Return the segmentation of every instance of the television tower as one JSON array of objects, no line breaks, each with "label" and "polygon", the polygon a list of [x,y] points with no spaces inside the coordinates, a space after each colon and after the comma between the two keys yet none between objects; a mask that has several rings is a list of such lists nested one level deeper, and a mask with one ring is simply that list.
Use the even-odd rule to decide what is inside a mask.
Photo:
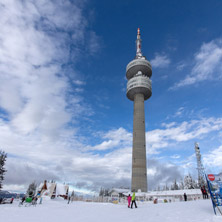
[{"label": "television tower", "polygon": [[131,191],[136,191],[140,190],[143,192],[147,192],[147,175],[146,152],[145,124],[144,101],[150,98],[152,94],[151,82],[150,78],[152,74],[152,69],[151,65],[147,59],[142,55],[141,46],[140,30],[139,27],[137,31],[136,48],[136,55],[135,59],[128,64],[126,68],[126,76],[128,80],[127,87],[127,98],[134,102],[134,109],[133,132],[133,138],[132,161],[132,172]]},{"label": "television tower", "polygon": [[203,165],[201,159],[201,157],[199,145],[198,143],[195,143],[195,150],[197,162],[198,178],[198,184],[200,188],[204,186],[206,186],[205,177],[205,173]]}]

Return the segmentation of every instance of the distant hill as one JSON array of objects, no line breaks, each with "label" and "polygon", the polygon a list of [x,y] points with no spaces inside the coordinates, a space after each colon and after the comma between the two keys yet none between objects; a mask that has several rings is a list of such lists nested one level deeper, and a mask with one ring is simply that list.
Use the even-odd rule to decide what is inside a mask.
[{"label": "distant hill", "polygon": [[21,198],[26,195],[23,193],[12,193],[8,191],[3,190],[1,191],[0,192],[0,197],[3,198],[12,198],[12,197],[16,198],[18,196]]}]

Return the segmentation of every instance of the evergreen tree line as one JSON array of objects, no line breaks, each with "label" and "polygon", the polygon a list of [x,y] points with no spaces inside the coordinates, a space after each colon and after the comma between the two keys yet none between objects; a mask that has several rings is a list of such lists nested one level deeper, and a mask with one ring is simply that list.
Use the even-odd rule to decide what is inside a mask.
[{"label": "evergreen tree line", "polygon": [[109,196],[110,196],[110,189],[105,189],[101,187],[99,194],[99,196],[104,196],[102,197]]},{"label": "evergreen tree line", "polygon": [[160,191],[171,190],[175,190],[192,189],[199,189],[200,187],[197,181],[193,179],[191,175],[190,174],[186,176],[185,175],[183,182],[182,180],[178,183],[175,178],[175,180],[174,183],[169,186],[167,184],[161,188],[160,186],[156,187],[158,188],[154,190],[156,191]]},{"label": "evergreen tree line", "polygon": [[5,164],[7,156],[7,154],[3,151],[0,150],[0,191],[3,187],[4,176],[6,172],[7,172],[5,168]]}]

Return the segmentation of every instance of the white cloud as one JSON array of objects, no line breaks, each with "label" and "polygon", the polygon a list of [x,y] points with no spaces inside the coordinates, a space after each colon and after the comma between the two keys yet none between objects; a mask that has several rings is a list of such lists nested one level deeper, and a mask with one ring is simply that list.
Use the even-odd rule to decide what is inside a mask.
[{"label": "white cloud", "polygon": [[184,107],[180,107],[176,112],[174,116],[174,117],[178,117],[182,115],[184,111]]},{"label": "white cloud", "polygon": [[89,49],[90,53],[93,54],[97,53],[102,46],[102,43],[101,39],[97,36],[95,32],[91,32],[90,35],[89,42],[90,40]]},{"label": "white cloud", "polygon": [[158,149],[169,147],[172,143],[179,142],[183,142],[191,140],[196,138],[199,139],[212,132],[221,130],[222,128],[222,119],[220,118],[216,118],[210,117],[212,118],[206,118],[199,120],[192,120],[189,122],[185,121],[180,124],[173,122],[173,124],[170,123],[166,125],[166,129],[157,129],[146,133],[147,143],[147,149],[150,154],[154,154],[159,152]]},{"label": "white cloud", "polygon": [[174,159],[179,159],[180,157],[180,155],[176,154],[170,157]]},{"label": "white cloud", "polygon": [[[75,98],[69,98],[69,92],[81,93],[84,89],[79,87],[85,83],[78,80],[73,70],[69,74],[71,78],[75,77],[76,88],[72,89],[69,80],[65,71],[61,68],[63,64],[68,62],[70,57],[77,58],[80,53],[79,47],[83,46],[88,38],[87,23],[82,14],[82,9],[69,1],[47,1],[43,0],[39,1],[22,1],[9,0],[3,1],[0,9],[1,17],[0,23],[1,27],[0,37],[1,41],[0,48],[0,58],[1,62],[0,67],[0,106],[7,114],[9,118],[8,124],[20,133],[27,134],[38,132],[47,137],[57,138],[65,125],[79,116],[89,106],[85,106],[79,95],[71,96]],[[70,46],[75,42],[78,46],[72,47],[72,51],[70,55]],[[96,34],[94,33],[94,42],[92,48],[96,43]],[[73,65],[77,59],[73,59]],[[72,36],[68,35],[72,32]],[[91,47],[89,42],[89,48]]]},{"label": "white cloud", "polygon": [[79,86],[85,85],[86,83],[80,80],[74,80],[73,83]]},{"label": "white cloud", "polygon": [[203,159],[204,165],[206,165],[208,167],[216,169],[215,168],[215,167],[219,167],[221,171],[222,169],[222,146],[220,146],[217,148],[212,150],[207,154],[204,155]]},{"label": "white cloud", "polygon": [[170,63],[171,62],[169,58],[165,55],[156,54],[154,60],[153,58],[150,62],[152,66],[152,67],[157,68],[163,68],[167,67]]},{"label": "white cloud", "polygon": [[106,140],[102,142],[102,143],[92,147],[93,146],[88,146],[87,149],[90,150],[106,150],[113,149],[116,147],[122,148],[126,147],[130,145],[132,141],[132,134],[128,132],[125,129],[121,128],[120,128],[116,130],[111,130],[104,134],[102,138]]},{"label": "white cloud", "polygon": [[191,74],[187,75],[184,79],[174,85],[171,89],[174,89],[188,85],[193,85],[193,84],[208,80],[217,79],[221,79],[222,75],[222,39],[212,40],[211,42],[202,44],[201,48],[200,49],[194,56],[195,64],[193,68],[192,69]]},{"label": "white cloud", "polygon": [[177,67],[177,70],[181,71],[188,65],[184,62],[180,62],[179,64],[178,62],[176,69]]}]

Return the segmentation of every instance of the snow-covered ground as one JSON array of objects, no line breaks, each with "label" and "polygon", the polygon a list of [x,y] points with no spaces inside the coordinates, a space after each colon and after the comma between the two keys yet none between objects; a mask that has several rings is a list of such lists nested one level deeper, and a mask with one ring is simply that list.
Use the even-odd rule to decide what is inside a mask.
[{"label": "snow-covered ground", "polygon": [[0,221],[3,222],[43,222],[61,222],[65,221],[88,222],[145,222],[147,221],[158,222],[217,222],[222,221],[222,216],[215,216],[212,207],[211,200],[204,200],[184,202],[163,203],[159,204],[145,203],[138,203],[138,208],[130,209],[125,205],[120,204],[102,203],[80,202],[74,202],[68,205],[67,202],[62,201],[50,200],[51,201],[46,201],[41,205],[26,207],[18,207],[18,202],[14,202],[11,206],[10,204],[4,205],[0,205]]}]

